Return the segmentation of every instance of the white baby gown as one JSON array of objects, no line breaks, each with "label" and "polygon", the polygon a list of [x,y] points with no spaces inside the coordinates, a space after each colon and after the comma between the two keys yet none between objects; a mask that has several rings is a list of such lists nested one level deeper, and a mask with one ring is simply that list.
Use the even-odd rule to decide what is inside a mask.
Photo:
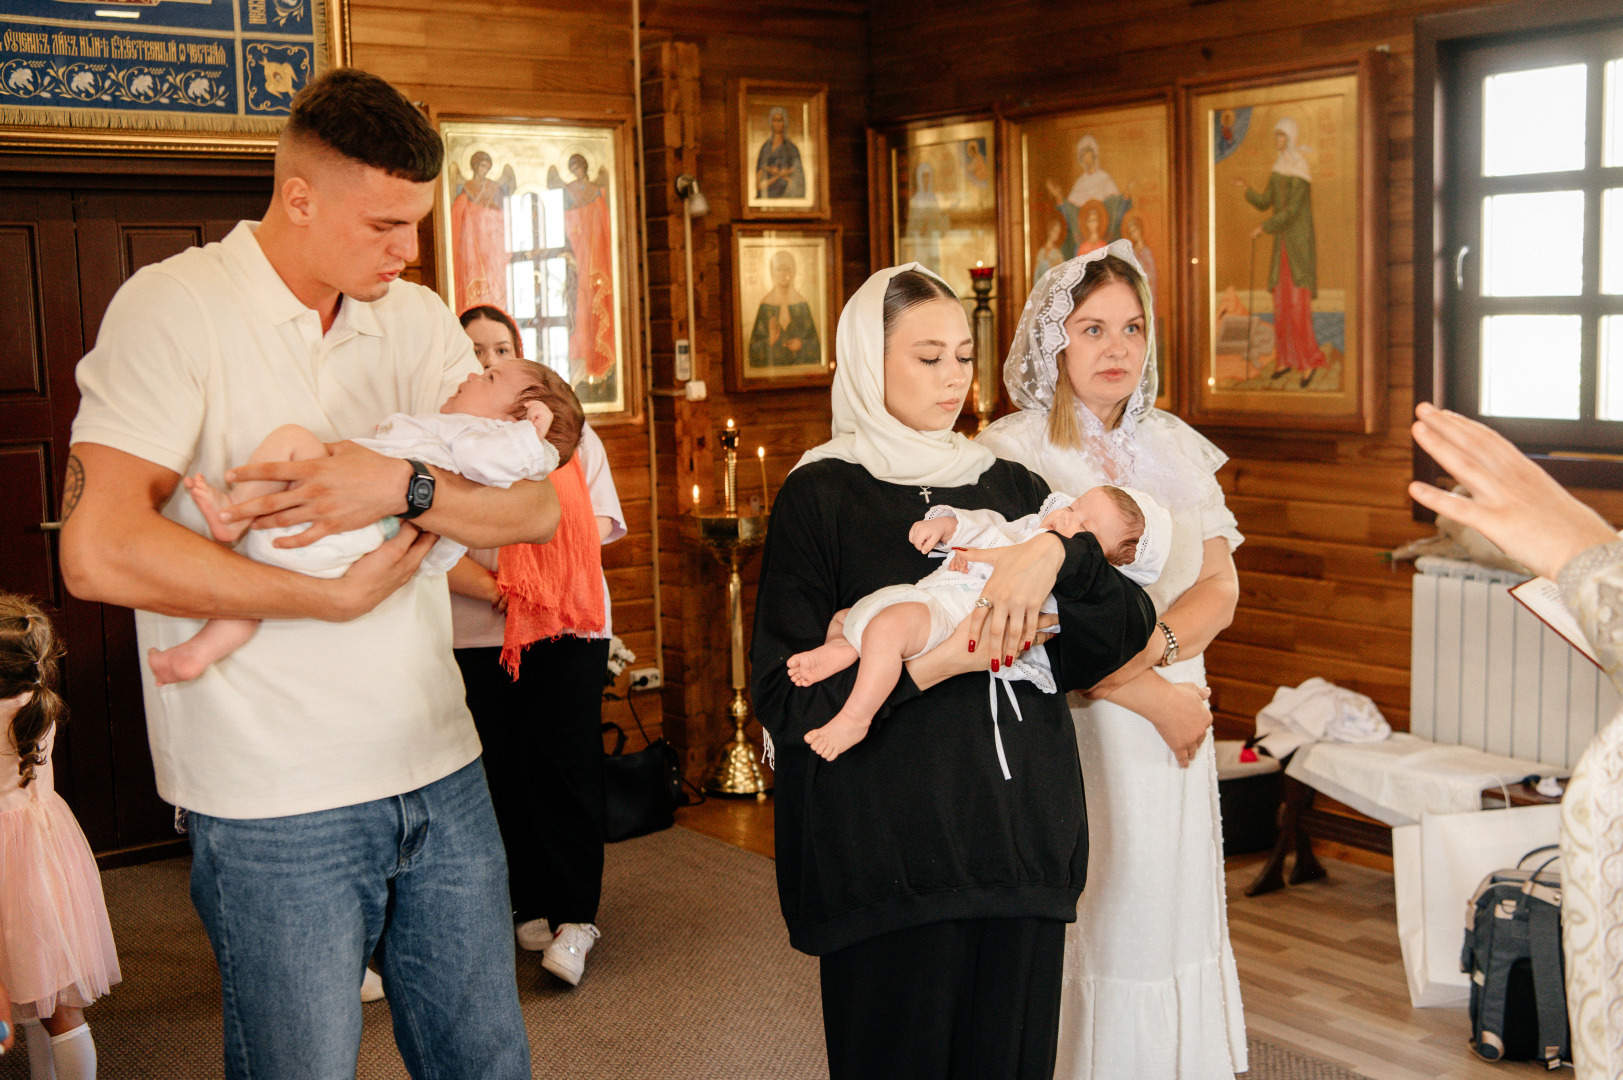
[{"label": "white baby gown", "polygon": [[[526,420],[504,421],[464,414],[396,414],[389,416],[377,426],[372,437],[352,440],[358,445],[393,458],[418,460],[488,486],[507,488],[519,480],[545,478],[559,465],[557,448],[540,438],[535,426]],[[276,548],[274,539],[303,532],[310,524],[249,531],[243,541],[243,553],[256,561],[321,578],[339,578],[359,558],[383,544],[398,531],[398,519],[388,518],[354,530],[333,534],[300,548]],[[442,535],[420,565],[417,574],[428,576],[446,573],[468,551],[466,547]]]}]

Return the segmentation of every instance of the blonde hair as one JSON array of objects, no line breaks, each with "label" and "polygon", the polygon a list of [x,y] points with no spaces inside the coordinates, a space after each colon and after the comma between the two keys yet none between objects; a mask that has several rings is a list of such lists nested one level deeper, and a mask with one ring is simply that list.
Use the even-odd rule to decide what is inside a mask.
[{"label": "blonde hair", "polygon": [[[1073,311],[1104,285],[1118,281],[1130,286],[1139,300],[1145,319],[1146,349],[1144,363],[1147,370],[1157,362],[1156,347],[1152,324],[1153,300],[1146,279],[1124,260],[1114,255],[1107,255],[1088,265],[1081,279],[1071,291]],[[1050,443],[1057,447],[1075,449],[1082,447],[1082,430],[1076,410],[1083,407],[1068,376],[1068,369],[1063,352],[1056,359],[1057,374],[1053,402],[1049,415],[1047,436]],[[1105,425],[1108,431],[1119,426],[1131,398],[1131,393],[1118,404],[1116,412]]]},{"label": "blonde hair", "polygon": [[10,723],[10,739],[18,754],[21,785],[25,787],[34,780],[36,768],[48,762],[44,739],[54,725],[66,719],[66,704],[57,692],[58,665],[63,649],[43,611],[27,597],[0,593],[0,699],[9,699],[31,691],[31,696],[20,707]]}]

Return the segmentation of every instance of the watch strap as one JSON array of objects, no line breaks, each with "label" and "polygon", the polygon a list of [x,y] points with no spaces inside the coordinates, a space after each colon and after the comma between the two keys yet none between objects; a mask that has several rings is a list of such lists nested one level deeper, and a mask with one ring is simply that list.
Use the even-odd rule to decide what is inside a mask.
[{"label": "watch strap", "polygon": [[[410,520],[420,515],[432,506],[434,483],[433,476],[422,462],[414,459],[404,459],[412,468],[413,474],[408,483],[406,495],[407,506],[405,512],[398,516],[403,520]],[[422,480],[427,480],[428,500],[420,503],[414,500],[414,495],[421,486]]]},{"label": "watch strap", "polygon": [[1167,646],[1162,658],[1157,666],[1165,667],[1169,666],[1177,661],[1179,650],[1179,645],[1175,634],[1166,622],[1158,620],[1157,625],[1165,637]]}]

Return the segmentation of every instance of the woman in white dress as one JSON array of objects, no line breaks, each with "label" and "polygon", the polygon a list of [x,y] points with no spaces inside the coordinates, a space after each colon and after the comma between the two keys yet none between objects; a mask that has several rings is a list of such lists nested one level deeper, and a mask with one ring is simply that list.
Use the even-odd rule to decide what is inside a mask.
[{"label": "woman in white dress", "polygon": [[1227,459],[1216,447],[1176,417],[1156,409],[1153,306],[1130,242],[1120,240],[1044,274],[1026,305],[1004,371],[1004,383],[1021,411],[994,423],[979,439],[1000,456],[1025,464],[1060,491],[1082,491],[1099,484],[1125,485],[1149,492],[1173,514],[1173,547],[1160,580],[1148,588],[1162,626],[1136,660],[1072,704],[1085,787],[1090,843],[1089,875],[1075,924],[1068,927],[1057,1078],[1081,1080],[1229,1080],[1248,1066],[1238,981],[1227,930],[1216,771],[1207,715],[1182,748],[1140,716],[1107,700],[1113,692],[1135,677],[1205,684],[1203,649],[1231,622],[1239,591],[1231,551],[1243,541],[1213,474]]}]

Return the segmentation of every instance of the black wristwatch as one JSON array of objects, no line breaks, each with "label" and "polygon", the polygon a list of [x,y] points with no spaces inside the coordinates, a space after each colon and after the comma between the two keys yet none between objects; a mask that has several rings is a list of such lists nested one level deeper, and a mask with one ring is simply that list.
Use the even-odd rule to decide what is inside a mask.
[{"label": "black wristwatch", "polygon": [[404,520],[413,519],[432,507],[435,495],[436,479],[422,462],[410,459],[405,459],[414,471],[408,483],[406,494],[407,510],[399,516]]}]

